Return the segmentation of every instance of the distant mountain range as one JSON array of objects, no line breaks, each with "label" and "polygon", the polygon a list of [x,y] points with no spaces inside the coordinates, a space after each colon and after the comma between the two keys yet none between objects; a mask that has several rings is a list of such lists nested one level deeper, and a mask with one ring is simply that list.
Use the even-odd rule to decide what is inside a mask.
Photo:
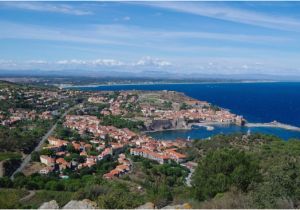
[{"label": "distant mountain range", "polygon": [[221,79],[229,80],[260,80],[283,81],[300,81],[300,76],[290,75],[279,75],[257,74],[214,74],[192,73],[176,73],[169,71],[150,70],[137,72],[121,71],[116,70],[112,71],[106,70],[108,71],[84,70],[56,70],[52,71],[40,70],[0,70],[0,77],[47,77],[45,76],[54,77],[80,77],[105,78],[117,78],[122,79],[126,78],[139,79],[144,78],[153,79],[188,80],[195,80],[202,79],[206,80],[213,79],[223,80]]}]

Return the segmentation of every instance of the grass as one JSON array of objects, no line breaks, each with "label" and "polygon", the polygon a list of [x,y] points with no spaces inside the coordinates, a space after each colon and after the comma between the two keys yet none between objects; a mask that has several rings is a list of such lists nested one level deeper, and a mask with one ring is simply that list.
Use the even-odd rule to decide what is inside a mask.
[{"label": "grass", "polygon": [[1,152],[0,155],[0,161],[6,160],[9,159],[20,159],[22,157],[21,154],[16,153],[12,152]]},{"label": "grass", "polygon": [[73,192],[55,191],[49,191],[43,190],[41,191],[37,191],[35,195],[29,200],[24,203],[23,206],[27,208],[38,208],[43,204],[41,203],[52,201],[50,200],[55,200],[61,208],[63,206],[71,200],[72,200],[74,194]]},{"label": "grass", "polygon": [[0,209],[18,208],[20,207],[19,201],[20,199],[28,194],[28,191],[20,189],[2,189],[4,188],[0,189]]}]

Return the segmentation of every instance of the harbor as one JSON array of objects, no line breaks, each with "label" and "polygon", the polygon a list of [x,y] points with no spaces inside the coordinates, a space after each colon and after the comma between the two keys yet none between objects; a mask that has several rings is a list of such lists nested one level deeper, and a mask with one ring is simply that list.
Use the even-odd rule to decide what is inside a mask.
[{"label": "harbor", "polygon": [[[248,134],[260,133],[269,135],[273,135],[281,138],[285,140],[294,139],[300,139],[300,130],[292,126],[286,126],[285,124],[263,123],[248,123],[244,126],[233,125],[225,124],[205,124],[201,123],[196,125],[191,126],[191,129],[173,130],[169,130],[153,132],[149,132],[148,135],[149,135],[156,139],[176,140],[177,139],[189,139],[193,140],[198,139],[206,139],[215,135],[239,133]],[[212,129],[208,129],[208,125],[214,128]]]}]

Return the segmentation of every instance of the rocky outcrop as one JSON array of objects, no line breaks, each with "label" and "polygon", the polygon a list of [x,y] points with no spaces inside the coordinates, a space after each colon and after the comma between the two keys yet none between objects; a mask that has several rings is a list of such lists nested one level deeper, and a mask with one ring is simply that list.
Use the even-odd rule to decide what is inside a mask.
[{"label": "rocky outcrop", "polygon": [[149,131],[167,130],[170,129],[184,129],[188,128],[187,122],[182,118],[178,118],[180,119],[172,119],[174,120],[166,119],[153,120],[147,125],[146,126],[146,130]]},{"label": "rocky outcrop", "polygon": [[154,209],[155,207],[153,203],[152,202],[149,202],[145,203],[145,204],[138,207],[135,209]]},{"label": "rocky outcrop", "polygon": [[46,202],[42,204],[39,208],[40,209],[59,209],[59,207],[56,201],[55,200],[51,200],[53,201]]},{"label": "rocky outcrop", "polygon": [[85,199],[81,201],[72,200],[67,203],[63,208],[64,209],[96,209],[97,207],[96,203],[88,199]]},{"label": "rocky outcrop", "polygon": [[171,120],[154,120],[151,122],[152,123],[146,126],[147,128],[147,130],[154,131],[152,130],[156,131],[154,130],[160,130],[171,129],[173,127],[172,122]]},{"label": "rocky outcrop", "polygon": [[193,207],[188,203],[183,203],[185,204],[173,205],[169,205],[162,208],[163,209],[190,209]]},{"label": "rocky outcrop", "polygon": [[[183,203],[185,204],[169,205],[168,205],[160,209],[190,209],[193,207],[188,203]],[[145,204],[138,207],[135,209],[155,209],[157,208],[152,202],[149,202],[145,203]]]},{"label": "rocky outcrop", "polygon": [[[62,209],[96,209],[97,207],[96,203],[88,199],[85,199],[81,201],[72,200],[67,203]],[[59,207],[56,201],[55,200],[51,200],[53,201],[46,202],[42,204],[39,208],[40,209],[59,209]]]}]

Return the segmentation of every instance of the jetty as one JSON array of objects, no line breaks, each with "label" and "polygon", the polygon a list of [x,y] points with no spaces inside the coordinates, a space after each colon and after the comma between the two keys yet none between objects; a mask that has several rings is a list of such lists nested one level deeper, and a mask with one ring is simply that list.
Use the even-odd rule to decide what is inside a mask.
[{"label": "jetty", "polygon": [[298,127],[282,123],[275,121],[267,123],[246,123],[245,126],[248,127],[267,127],[280,128],[288,130],[297,131],[299,131],[300,133],[300,127]]}]

